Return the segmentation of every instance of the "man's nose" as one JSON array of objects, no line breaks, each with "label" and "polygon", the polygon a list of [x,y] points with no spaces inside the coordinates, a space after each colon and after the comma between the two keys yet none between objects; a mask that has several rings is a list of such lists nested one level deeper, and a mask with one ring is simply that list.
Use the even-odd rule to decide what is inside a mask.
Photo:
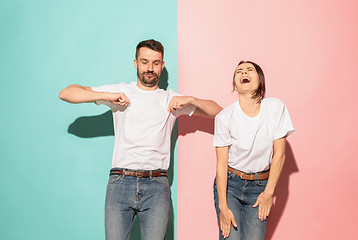
[{"label": "man's nose", "polygon": [[148,64],[148,71],[153,71],[153,64],[149,63],[151,64]]}]

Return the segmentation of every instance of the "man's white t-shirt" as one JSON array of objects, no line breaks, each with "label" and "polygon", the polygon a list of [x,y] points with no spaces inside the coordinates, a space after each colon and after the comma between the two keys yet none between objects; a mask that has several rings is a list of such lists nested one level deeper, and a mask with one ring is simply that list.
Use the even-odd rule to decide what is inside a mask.
[{"label": "man's white t-shirt", "polygon": [[105,101],[97,101],[96,105],[104,104],[110,107],[113,114],[115,138],[112,162],[112,168],[123,168],[137,170],[143,170],[168,169],[170,162],[170,146],[171,132],[177,117],[184,114],[191,115],[194,113],[196,107],[193,105],[184,106],[173,113],[168,112],[169,103],[173,96],[181,96],[171,90],[166,91],[158,88],[152,91],[146,91],[139,88],[136,82],[131,82],[130,84],[122,83],[118,84],[106,85],[98,87],[92,87],[92,91],[116,93],[123,92],[130,99],[130,103],[128,107],[119,106]]},{"label": "man's white t-shirt", "polygon": [[270,169],[273,151],[273,144],[275,140],[289,135],[294,132],[294,128],[287,110],[284,104],[278,98],[264,98],[261,103],[260,112],[256,117],[249,117],[243,112],[238,101],[223,110],[216,116],[215,121],[214,146],[218,147],[229,146],[228,165],[233,168],[248,173],[254,173]]}]

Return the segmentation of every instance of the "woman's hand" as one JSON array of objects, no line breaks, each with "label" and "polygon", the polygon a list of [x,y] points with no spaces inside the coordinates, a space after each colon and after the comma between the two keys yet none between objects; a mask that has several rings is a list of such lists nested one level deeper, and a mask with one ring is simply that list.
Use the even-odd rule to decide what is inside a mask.
[{"label": "woman's hand", "polygon": [[237,227],[237,225],[234,216],[232,212],[229,208],[224,208],[226,209],[220,210],[220,228],[222,232],[223,237],[225,238],[229,237],[231,227],[231,223],[236,229]]},{"label": "woman's hand", "polygon": [[258,197],[256,203],[252,206],[255,207],[259,206],[258,214],[258,218],[262,221],[265,221],[269,214],[270,213],[273,202],[273,195],[271,194],[269,194],[264,191]]}]

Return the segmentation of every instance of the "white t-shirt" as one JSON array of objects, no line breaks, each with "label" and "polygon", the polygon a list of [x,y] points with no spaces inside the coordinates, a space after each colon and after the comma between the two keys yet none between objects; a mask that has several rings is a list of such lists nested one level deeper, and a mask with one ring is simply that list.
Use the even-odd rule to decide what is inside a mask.
[{"label": "white t-shirt", "polygon": [[295,131],[291,121],[289,114],[284,104],[278,98],[264,98],[261,103],[260,112],[256,117],[249,117],[243,112],[238,101],[223,110],[216,116],[215,121],[214,146],[220,147],[229,146],[228,165],[231,167],[247,173],[254,173],[270,169],[273,151],[273,144],[275,140],[289,135]]},{"label": "white t-shirt", "polygon": [[113,114],[115,138],[112,162],[112,167],[132,169],[135,170],[143,170],[168,169],[170,162],[170,146],[171,132],[177,117],[184,114],[191,115],[195,112],[195,105],[188,105],[178,110],[173,114],[167,111],[169,103],[173,96],[178,96],[180,95],[171,90],[166,91],[158,88],[152,91],[146,91],[139,88],[136,82],[131,82],[130,84],[120,83],[121,84],[106,85],[92,88],[93,91],[115,93],[124,92],[126,96],[130,99],[130,105],[126,107],[115,105],[109,102],[103,101],[97,101],[96,105],[104,104],[110,107]]}]

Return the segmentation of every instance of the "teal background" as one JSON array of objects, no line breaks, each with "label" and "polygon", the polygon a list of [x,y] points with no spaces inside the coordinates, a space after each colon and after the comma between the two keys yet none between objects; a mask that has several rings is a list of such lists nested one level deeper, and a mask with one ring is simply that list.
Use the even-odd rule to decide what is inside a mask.
[{"label": "teal background", "polygon": [[[75,105],[63,102],[58,97],[60,90],[73,83],[88,86],[96,86],[112,83],[136,81],[136,72],[133,65],[136,44],[141,40],[153,38],[162,42],[165,48],[165,58],[168,75],[169,88],[177,90],[178,63],[177,58],[177,1],[156,0],[108,1],[78,1],[74,0],[52,1],[39,0],[25,1],[13,0],[0,2],[0,93],[2,101],[0,105],[1,118],[0,159],[0,239],[104,239],[104,206],[105,192],[111,161],[113,146],[113,136],[93,137],[79,137],[68,132],[68,128],[76,119],[86,116],[99,116],[109,110],[103,106],[98,107],[93,104],[81,104]],[[176,158],[175,156],[172,189],[174,216],[176,209]],[[176,235],[172,228],[167,239],[173,239]],[[132,239],[138,239],[137,230]]]}]

